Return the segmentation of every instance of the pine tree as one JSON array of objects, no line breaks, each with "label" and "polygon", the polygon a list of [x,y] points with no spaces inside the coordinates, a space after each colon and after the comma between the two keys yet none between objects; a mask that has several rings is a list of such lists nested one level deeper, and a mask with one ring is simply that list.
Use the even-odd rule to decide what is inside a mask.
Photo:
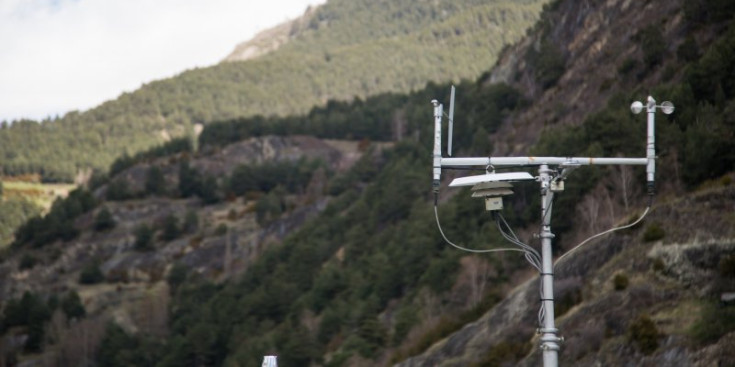
[{"label": "pine tree", "polygon": [[107,207],[103,207],[98,213],[95,218],[94,227],[95,231],[104,231],[115,227],[116,223],[111,213]]}]

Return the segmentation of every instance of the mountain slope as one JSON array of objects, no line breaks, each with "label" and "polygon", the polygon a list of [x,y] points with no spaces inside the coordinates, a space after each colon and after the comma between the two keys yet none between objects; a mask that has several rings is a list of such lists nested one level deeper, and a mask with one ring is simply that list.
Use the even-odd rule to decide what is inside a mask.
[{"label": "mountain slope", "polygon": [[[474,366],[539,365],[533,330],[537,324],[537,277],[519,254],[479,255],[462,253],[447,245],[436,230],[430,187],[431,99],[448,100],[449,84],[431,84],[410,94],[387,94],[349,102],[331,102],[305,116],[239,119],[206,125],[195,153],[189,145],[116,163],[108,182],[96,181],[94,195],[80,191],[54,206],[49,216],[26,223],[0,268],[3,288],[3,345],[21,358],[52,360],[66,366],[93,359],[99,365],[260,365],[263,355],[278,354],[280,364],[297,366],[452,365]],[[729,362],[735,319],[733,305],[717,305],[720,294],[733,290],[735,259],[732,255],[733,209],[732,105],[735,58],[725,57],[735,50],[735,27],[730,16],[694,13],[682,2],[646,5],[666,9],[660,19],[640,23],[633,8],[606,19],[604,14],[633,2],[561,0],[547,7],[540,24],[523,42],[505,51],[500,64],[476,81],[458,84],[455,142],[458,156],[513,154],[639,156],[645,146],[643,117],[629,114],[630,100],[642,97],[622,83],[585,90],[591,104],[601,101],[593,113],[581,108],[558,109],[565,122],[538,133],[545,121],[518,122],[548,107],[531,101],[571,95],[579,85],[564,81],[578,74],[576,58],[568,59],[559,50],[570,49],[569,41],[595,29],[625,27],[640,43],[631,46],[631,62],[618,63],[616,51],[594,60],[602,70],[618,70],[631,83],[663,100],[670,96],[678,108],[674,115],[657,118],[659,196],[645,224],[594,243],[560,264],[557,286],[558,322],[569,342],[561,347],[563,364],[660,365],[679,357],[693,365]],[[635,217],[645,204],[643,172],[616,168],[579,168],[565,182],[565,191],[556,196],[552,226],[559,253],[591,235]],[[470,192],[442,187],[438,210],[445,235],[457,243],[480,248],[503,246],[503,235]],[[503,214],[521,239],[537,247],[538,193],[536,185],[518,185]],[[690,35],[695,45],[661,53],[672,57],[653,62],[641,52],[643,40],[663,39],[665,44],[685,45]],[[399,139],[394,145],[321,140],[313,137]],[[511,71],[510,85],[490,82],[499,70]],[[544,36],[562,31],[557,45],[544,42]],[[721,2],[701,0],[694,9],[712,8]],[[587,84],[602,85],[595,73],[582,78]],[[265,161],[265,157],[285,157],[289,163]],[[447,172],[444,184],[465,172]]]},{"label": "mountain slope", "polygon": [[425,2],[412,0],[394,1],[353,1],[335,0],[308,12],[302,18],[291,23],[288,39],[276,50],[246,61],[224,62],[214,66],[186,71],[175,77],[150,83],[131,93],[126,93],[89,111],[69,113],[57,121],[47,121],[42,124],[24,121],[0,129],[0,165],[4,174],[41,173],[46,180],[69,181],[80,171],[92,168],[104,171],[114,158],[124,153],[131,155],[173,136],[191,135],[192,123],[203,123],[245,116],[303,114],[313,106],[325,104],[330,99],[348,100],[386,92],[407,92],[424,86],[427,82],[475,78],[492,64],[501,47],[518,39],[537,18],[543,0],[517,2],[499,1],[487,2],[475,0]]}]

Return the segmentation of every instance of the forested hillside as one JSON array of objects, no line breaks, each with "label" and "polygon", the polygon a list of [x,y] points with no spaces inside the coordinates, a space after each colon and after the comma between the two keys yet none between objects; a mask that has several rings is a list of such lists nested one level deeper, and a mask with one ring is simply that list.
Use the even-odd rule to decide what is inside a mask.
[{"label": "forested hillside", "polygon": [[[431,98],[447,102],[450,83],[430,83],[410,93],[391,93],[315,107],[307,115],[235,118],[205,125],[196,153],[185,138],[141,155],[118,158],[107,176],[59,201],[48,216],[26,222],[0,267],[3,301],[2,332],[7,359],[48,361],[47,365],[74,365],[88,359],[100,366],[147,365],[259,366],[263,355],[276,354],[282,366],[464,366],[539,365],[534,332],[538,301],[537,276],[517,253],[488,256],[463,253],[446,245],[436,229],[430,180],[432,123]],[[557,0],[545,7],[539,24],[520,42],[504,51],[497,65],[475,80],[458,83],[454,141],[458,156],[511,154],[603,156],[641,156],[645,147],[645,117],[630,114],[630,102],[650,96],[676,103],[676,113],[657,117],[659,197],[645,222],[561,265],[557,316],[570,343],[562,345],[561,360],[564,365],[669,365],[683,361],[694,367],[735,363],[731,347],[735,329],[735,306],[718,300],[735,286],[733,156],[735,89],[735,7],[725,0],[649,1],[640,10],[634,2]],[[555,202],[553,226],[557,254],[567,250],[581,239],[637,216],[645,205],[643,171],[615,168],[581,168],[570,176]],[[442,187],[438,210],[446,235],[455,242],[474,248],[502,247],[503,235],[470,192]],[[538,188],[517,186],[503,213],[520,238],[534,246],[538,220]],[[59,336],[86,335],[74,344]],[[335,152],[347,139],[356,147]],[[593,64],[600,72],[587,73]]]},{"label": "forested hillside", "polygon": [[392,1],[356,1],[332,0],[304,15],[291,29],[288,42],[275,51],[251,60],[221,63],[214,66],[186,71],[173,78],[152,82],[131,93],[126,93],[89,111],[69,113],[60,118],[41,122],[17,121],[11,125],[3,124],[0,130],[0,165],[2,174],[40,173],[46,181],[72,181],[77,173],[89,169],[105,170],[115,157],[125,153],[131,155],[176,136],[192,135],[192,124],[256,115],[285,115],[306,113],[312,106],[325,104],[329,100],[350,100],[387,92],[407,92],[421,88],[428,82],[475,78],[492,64],[502,47],[517,40],[536,21],[543,1],[482,1],[474,0],[425,2],[412,0]]}]

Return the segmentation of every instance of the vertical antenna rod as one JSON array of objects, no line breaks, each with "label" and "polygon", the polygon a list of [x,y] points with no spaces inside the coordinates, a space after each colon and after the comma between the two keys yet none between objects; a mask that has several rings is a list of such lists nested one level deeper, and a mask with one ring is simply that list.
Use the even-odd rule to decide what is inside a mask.
[{"label": "vertical antenna rod", "polygon": [[433,189],[435,193],[438,193],[440,184],[441,164],[441,121],[443,110],[443,106],[436,100],[431,100],[434,107],[434,137],[433,160]]},{"label": "vertical antenna rod", "polygon": [[455,101],[455,87],[453,84],[451,87],[450,102],[448,118],[448,156],[452,156],[452,151],[453,129],[454,103]]}]

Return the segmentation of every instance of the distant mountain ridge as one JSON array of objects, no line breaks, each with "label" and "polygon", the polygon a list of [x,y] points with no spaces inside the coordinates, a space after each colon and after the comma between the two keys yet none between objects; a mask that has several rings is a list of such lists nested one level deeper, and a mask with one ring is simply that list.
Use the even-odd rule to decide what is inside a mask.
[{"label": "distant mountain ridge", "polygon": [[67,113],[63,118],[38,124],[31,121],[21,121],[0,129],[0,174],[40,173],[47,181],[71,181],[77,172],[91,168],[104,171],[115,158],[124,154],[130,155],[174,137],[192,134],[192,124],[259,115],[277,115],[306,114],[314,105],[324,105],[329,99],[349,100],[387,92],[408,92],[423,87],[425,83],[476,78],[492,64],[502,47],[517,40],[536,21],[544,0],[507,1],[445,0],[431,2],[412,0],[388,1],[357,1],[333,0],[307,12],[303,17],[265,32],[236,50],[244,61],[228,61],[209,67],[189,70],[171,78],[152,82],[88,111]]},{"label": "distant mountain ridge", "polygon": [[314,13],[315,8],[309,7],[301,17],[287,21],[276,26],[260,32],[251,39],[238,44],[235,48],[223,61],[227,62],[244,61],[255,58],[274,51],[292,39],[300,26],[309,20]]}]

